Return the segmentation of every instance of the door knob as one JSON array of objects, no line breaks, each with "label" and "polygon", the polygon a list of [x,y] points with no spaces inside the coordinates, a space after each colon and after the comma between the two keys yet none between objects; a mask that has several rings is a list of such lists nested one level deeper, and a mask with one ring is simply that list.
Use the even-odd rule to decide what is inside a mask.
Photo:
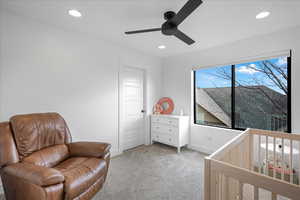
[{"label": "door knob", "polygon": [[141,110],[141,113],[145,113],[145,110]]}]

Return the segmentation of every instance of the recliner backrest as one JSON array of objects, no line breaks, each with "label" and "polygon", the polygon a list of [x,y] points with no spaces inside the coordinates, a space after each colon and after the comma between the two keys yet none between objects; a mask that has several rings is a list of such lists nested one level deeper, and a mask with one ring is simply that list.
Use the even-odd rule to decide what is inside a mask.
[{"label": "recliner backrest", "polygon": [[13,116],[10,120],[13,134],[17,149],[21,160],[35,152],[52,146],[57,145],[67,144],[71,142],[71,137],[70,132],[63,118],[57,113],[40,113],[38,114],[33,114],[19,115]]}]

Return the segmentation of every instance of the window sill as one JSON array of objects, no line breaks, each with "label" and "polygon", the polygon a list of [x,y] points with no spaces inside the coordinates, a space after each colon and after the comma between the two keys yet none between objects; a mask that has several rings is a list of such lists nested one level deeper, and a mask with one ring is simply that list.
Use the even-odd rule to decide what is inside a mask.
[{"label": "window sill", "polygon": [[226,131],[228,130],[237,131],[241,132],[245,130],[243,129],[236,129],[221,127],[206,125],[202,125],[193,123],[192,122],[191,127],[196,127],[209,128],[222,130],[226,130]]}]

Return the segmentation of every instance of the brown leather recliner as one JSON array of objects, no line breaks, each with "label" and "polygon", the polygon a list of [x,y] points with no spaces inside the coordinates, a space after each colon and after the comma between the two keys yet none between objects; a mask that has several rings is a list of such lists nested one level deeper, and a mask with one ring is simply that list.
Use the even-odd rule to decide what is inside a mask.
[{"label": "brown leather recliner", "polygon": [[0,123],[0,171],[6,198],[8,200],[35,200],[90,199],[100,190],[104,183],[107,175],[110,159],[110,145],[105,143],[89,142],[71,142],[71,136],[68,128],[63,118],[58,113],[46,113],[42,114],[38,114],[18,115],[11,118],[9,122],[4,122]]}]

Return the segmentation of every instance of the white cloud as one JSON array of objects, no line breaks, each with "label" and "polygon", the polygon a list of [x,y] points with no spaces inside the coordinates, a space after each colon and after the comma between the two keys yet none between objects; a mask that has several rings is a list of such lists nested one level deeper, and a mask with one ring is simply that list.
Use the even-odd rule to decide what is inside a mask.
[{"label": "white cloud", "polygon": [[250,64],[249,66],[256,69],[257,68],[256,64]]},{"label": "white cloud", "polygon": [[251,74],[251,75],[258,72],[257,70],[254,70],[258,67],[254,64],[250,64],[249,66],[242,66],[237,69],[238,72],[242,73]]},{"label": "white cloud", "polygon": [[287,63],[287,57],[283,57],[279,58],[276,64],[276,65],[281,66],[288,64]]}]

